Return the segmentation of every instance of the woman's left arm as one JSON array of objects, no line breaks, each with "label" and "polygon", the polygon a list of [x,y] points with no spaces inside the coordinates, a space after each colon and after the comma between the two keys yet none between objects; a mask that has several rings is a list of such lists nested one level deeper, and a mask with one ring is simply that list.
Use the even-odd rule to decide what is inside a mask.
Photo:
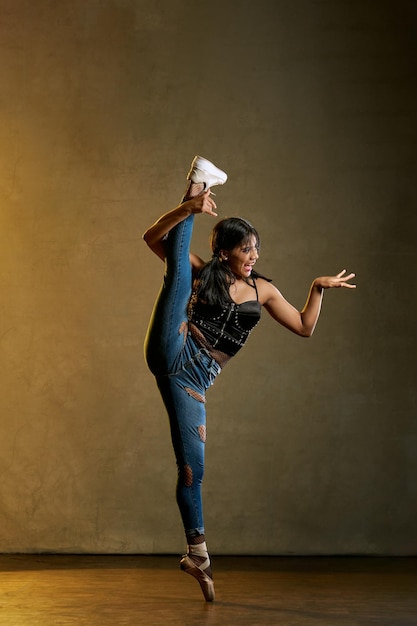
[{"label": "woman's left arm", "polygon": [[345,269],[338,274],[334,276],[323,276],[315,279],[311,285],[307,299],[303,309],[299,311],[285,299],[279,291],[272,284],[268,283],[268,292],[263,303],[269,314],[278,322],[293,332],[303,337],[310,337],[313,333],[317,323],[320,314],[324,290],[331,288],[347,288],[351,289],[357,286],[349,282],[355,275],[354,273],[347,274]]}]

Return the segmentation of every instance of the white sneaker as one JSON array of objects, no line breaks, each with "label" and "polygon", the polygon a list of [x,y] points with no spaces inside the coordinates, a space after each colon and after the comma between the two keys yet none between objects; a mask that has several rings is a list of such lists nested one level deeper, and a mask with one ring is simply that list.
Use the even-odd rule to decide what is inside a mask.
[{"label": "white sneaker", "polygon": [[196,155],[192,162],[191,168],[186,178],[194,183],[205,183],[205,189],[211,188],[212,186],[224,184],[227,180],[227,174],[218,168],[211,162],[203,157]]}]

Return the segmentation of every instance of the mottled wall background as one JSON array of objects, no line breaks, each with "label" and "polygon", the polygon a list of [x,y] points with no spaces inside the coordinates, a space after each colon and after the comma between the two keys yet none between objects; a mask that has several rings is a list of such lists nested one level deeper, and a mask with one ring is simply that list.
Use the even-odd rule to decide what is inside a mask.
[{"label": "mottled wall background", "polygon": [[[416,299],[416,246],[417,12],[413,0],[257,0],[60,0],[0,0],[0,366],[0,551],[180,553],[185,547],[173,493],[176,474],[163,405],[142,356],[143,338],[164,267],[140,240],[145,227],[181,198],[189,162],[199,152],[228,170],[229,182],[216,193],[220,217],[239,214],[252,220],[263,236],[259,266],[296,306],[302,307],[312,278],[345,268],[357,271],[358,290],[326,293],[322,317],[314,337],[306,342],[278,326],[265,314],[244,350],[227,366],[208,396],[208,433],[205,508],[209,546],[213,553],[288,554],[415,554],[417,546]],[[214,221],[203,217],[197,221],[194,250],[207,257],[207,238]]]}]

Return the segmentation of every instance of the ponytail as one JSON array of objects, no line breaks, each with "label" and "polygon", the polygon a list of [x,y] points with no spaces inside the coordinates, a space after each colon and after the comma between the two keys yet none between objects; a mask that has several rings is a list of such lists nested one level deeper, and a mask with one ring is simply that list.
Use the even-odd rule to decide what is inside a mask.
[{"label": "ponytail", "polygon": [[203,267],[200,271],[197,279],[195,292],[198,300],[209,305],[215,305],[223,307],[228,305],[232,301],[229,290],[231,284],[236,280],[234,274],[227,265],[222,262],[219,254],[213,254],[212,259],[207,263]]}]

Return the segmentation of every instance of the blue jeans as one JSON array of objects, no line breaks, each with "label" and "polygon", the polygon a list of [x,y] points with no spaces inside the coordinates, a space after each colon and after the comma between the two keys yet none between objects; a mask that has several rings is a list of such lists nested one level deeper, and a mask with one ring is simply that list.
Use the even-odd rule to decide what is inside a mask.
[{"label": "blue jeans", "polygon": [[191,215],[171,230],[166,243],[166,268],[163,283],[154,307],[145,342],[145,357],[149,368],[155,377],[170,420],[171,435],[178,471],[176,495],[185,531],[188,536],[204,533],[204,527],[201,488],[204,472],[204,457],[206,434],[205,392],[213,383],[221,368],[205,349],[199,347],[188,332],[187,308],[192,289],[192,273],[189,258],[189,250],[195,215]]}]

